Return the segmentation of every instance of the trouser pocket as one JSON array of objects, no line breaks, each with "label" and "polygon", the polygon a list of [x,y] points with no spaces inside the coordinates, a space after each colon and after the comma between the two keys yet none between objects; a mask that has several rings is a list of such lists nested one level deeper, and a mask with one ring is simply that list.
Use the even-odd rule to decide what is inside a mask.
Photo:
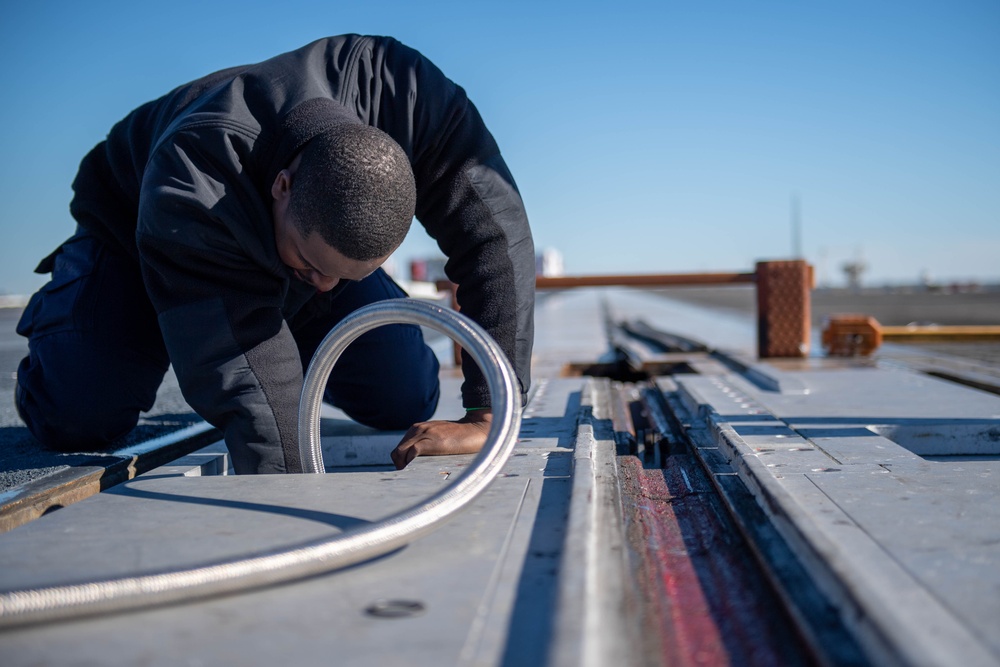
[{"label": "trouser pocket", "polygon": [[78,232],[44,261],[41,266],[51,267],[51,280],[29,299],[16,328],[18,334],[33,339],[59,332],[91,330],[94,326],[94,315],[99,289],[94,285],[95,269],[103,251],[101,243],[92,237]]}]

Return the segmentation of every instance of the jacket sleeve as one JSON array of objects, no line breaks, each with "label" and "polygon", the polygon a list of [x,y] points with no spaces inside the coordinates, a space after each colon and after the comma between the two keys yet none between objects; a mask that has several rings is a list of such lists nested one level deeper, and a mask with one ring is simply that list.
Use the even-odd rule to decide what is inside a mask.
[{"label": "jacket sleeve", "polygon": [[[535,257],[532,237],[522,199],[494,139],[464,90],[446,77],[435,65],[417,52],[393,40],[388,40],[384,59],[375,58],[375,72],[381,67],[383,99],[378,112],[378,125],[397,140],[411,156],[418,190],[417,217],[448,259],[445,269],[450,280],[458,285],[457,298],[463,313],[470,316],[495,338],[515,367],[524,402],[530,383],[530,366],[533,335]],[[483,375],[467,355],[463,355],[463,402],[467,408],[489,406],[489,395]]]},{"label": "jacket sleeve", "polygon": [[270,231],[270,213],[264,200],[248,183],[239,163],[249,140],[238,133],[196,129],[176,134],[158,147],[147,168],[141,189],[137,241],[144,281],[159,318],[160,327],[184,397],[201,416],[222,431],[237,473],[272,473],[300,471],[297,444],[297,406],[302,384],[302,369],[298,351],[281,311],[285,284],[272,266],[262,266],[266,254],[260,251],[263,233]]}]

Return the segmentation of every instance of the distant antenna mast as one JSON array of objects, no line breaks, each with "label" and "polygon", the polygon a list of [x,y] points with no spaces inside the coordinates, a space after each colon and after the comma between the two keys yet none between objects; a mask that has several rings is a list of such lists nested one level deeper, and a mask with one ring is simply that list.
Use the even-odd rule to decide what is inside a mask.
[{"label": "distant antenna mast", "polygon": [[792,196],[791,205],[791,224],[792,246],[792,255],[794,259],[801,259],[803,256],[802,249],[801,226],[801,216],[799,199],[797,194]]}]

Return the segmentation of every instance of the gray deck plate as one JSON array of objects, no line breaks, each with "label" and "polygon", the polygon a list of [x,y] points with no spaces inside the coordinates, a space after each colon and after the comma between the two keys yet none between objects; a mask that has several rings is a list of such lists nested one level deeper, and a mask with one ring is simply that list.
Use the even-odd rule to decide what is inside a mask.
[{"label": "gray deck plate", "polygon": [[924,586],[953,614],[974,630],[980,641],[991,646],[994,653],[1000,656],[1000,578],[996,575],[1000,567],[1000,477],[997,463],[976,464],[972,470],[967,464],[950,462],[932,464],[918,473],[853,475],[847,474],[807,475],[811,481],[912,576]]},{"label": "gray deck plate", "polygon": [[[551,623],[555,570],[569,498],[572,438],[582,379],[541,382],[524,421],[524,440],[500,477],[474,505],[435,532],[394,553],[342,571],[283,586],[196,603],[0,633],[0,662],[11,666],[57,661],[61,664],[330,664],[457,664],[464,661],[538,660],[548,639],[537,623]],[[0,536],[0,586],[6,589],[176,568],[259,552],[324,536],[362,520],[373,520],[427,497],[469,464],[473,457],[419,458],[401,473],[384,466],[322,476],[236,477],[190,477],[150,474]],[[414,618],[386,619],[366,615],[365,608],[381,599],[418,600],[427,610]],[[506,644],[510,626],[538,638]]]},{"label": "gray deck plate", "polygon": [[[455,632],[470,638],[478,611],[492,604],[490,584],[520,512],[535,513],[540,482],[525,476],[499,479],[475,506],[431,536],[389,556],[344,571],[280,587],[198,603],[0,634],[0,654],[8,666],[56,658],[65,664],[176,664],[195,657],[210,664],[320,664],[336,656],[356,656],[359,664],[399,664],[416,653],[432,664],[456,664],[462,644],[454,641]],[[443,485],[442,471],[454,471],[460,460],[441,467],[433,460],[400,476],[390,472],[360,472],[346,475],[263,478],[170,478],[137,480],[120,489],[61,512],[44,531],[20,530],[13,551],[5,546],[1,553],[4,586],[54,583],[201,564],[220,558],[250,554],[319,537],[419,499]],[[418,600],[427,606],[427,613],[407,620],[366,617],[365,607],[381,599]],[[370,500],[372,486],[381,487],[378,508]],[[546,466],[540,454],[526,465]],[[412,653],[398,651],[399,641],[411,647]]]},{"label": "gray deck plate", "polygon": [[[714,437],[775,521],[805,540],[859,610],[857,624],[866,632],[886,635],[913,664],[1000,664],[1000,527],[997,434],[1000,430],[1000,397],[911,373],[872,368],[795,372],[800,388],[790,393],[768,391],[737,375],[686,377],[677,381],[689,409],[706,419]],[[963,446],[977,447],[975,456],[920,456]],[[779,380],[783,371],[770,370]],[[954,429],[958,437],[945,437]]]}]

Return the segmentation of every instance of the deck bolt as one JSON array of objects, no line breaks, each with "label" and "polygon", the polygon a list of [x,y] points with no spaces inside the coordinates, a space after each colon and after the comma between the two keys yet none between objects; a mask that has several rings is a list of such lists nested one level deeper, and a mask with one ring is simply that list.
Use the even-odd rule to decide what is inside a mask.
[{"label": "deck bolt", "polygon": [[365,613],[371,616],[379,618],[404,618],[413,617],[422,614],[426,609],[425,605],[420,601],[412,600],[394,599],[392,600],[377,600],[365,609]]}]

